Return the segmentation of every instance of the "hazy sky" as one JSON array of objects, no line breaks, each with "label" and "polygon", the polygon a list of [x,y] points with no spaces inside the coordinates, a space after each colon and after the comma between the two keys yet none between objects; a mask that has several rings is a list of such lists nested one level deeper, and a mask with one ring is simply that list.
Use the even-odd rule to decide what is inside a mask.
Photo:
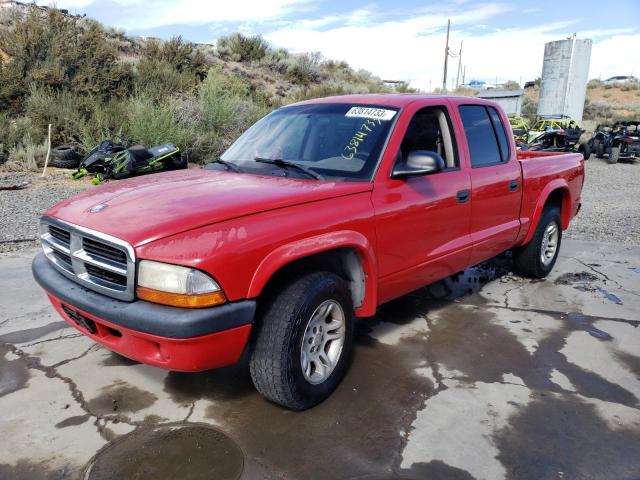
[{"label": "hazy sky", "polygon": [[[319,51],[327,58],[345,60],[355,68],[364,68],[385,79],[405,80],[424,89],[441,85],[446,23],[448,17],[452,20],[451,47],[456,52],[463,40],[463,60],[467,73],[466,80],[504,81],[509,79],[526,81],[540,76],[545,42],[566,38],[575,32],[579,38],[592,38],[593,45],[589,78],[634,74],[640,77],[640,0],[618,0],[614,2],[541,0],[490,2],[469,0],[431,1],[397,0],[393,2],[369,2],[365,0],[318,1],[310,0],[228,0],[222,1],[184,0],[57,0],[57,6],[78,13],[84,13],[108,25],[125,29],[129,34],[164,37],[179,35],[191,41],[212,43],[220,36],[237,30],[247,34],[260,34],[274,46],[284,47],[295,52]],[[450,61],[450,72],[455,75],[457,58]]]}]

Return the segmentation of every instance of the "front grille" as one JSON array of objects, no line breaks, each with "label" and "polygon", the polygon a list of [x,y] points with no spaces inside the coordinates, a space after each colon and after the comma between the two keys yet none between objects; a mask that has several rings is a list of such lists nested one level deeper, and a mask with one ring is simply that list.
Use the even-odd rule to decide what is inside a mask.
[{"label": "front grille", "polygon": [[45,217],[41,220],[40,237],[44,252],[51,263],[65,276],[88,288],[121,300],[130,301],[134,299],[135,261],[133,250],[127,243],[119,239],[61,221]]},{"label": "front grille", "polygon": [[127,280],[126,276],[117,274],[96,266],[86,264],[85,266],[89,275],[100,279],[109,282],[125,287],[126,287]]},{"label": "front grille", "polygon": [[70,244],[70,233],[60,228],[50,225],[49,228],[49,234],[57,240],[68,247]]},{"label": "front grille", "polygon": [[106,244],[95,241],[88,238],[83,238],[83,248],[88,253],[120,263],[126,263],[126,253],[119,249]]},{"label": "front grille", "polygon": [[56,250],[55,249],[52,253],[58,260],[62,262],[70,269],[72,265],[72,261],[70,256]]}]

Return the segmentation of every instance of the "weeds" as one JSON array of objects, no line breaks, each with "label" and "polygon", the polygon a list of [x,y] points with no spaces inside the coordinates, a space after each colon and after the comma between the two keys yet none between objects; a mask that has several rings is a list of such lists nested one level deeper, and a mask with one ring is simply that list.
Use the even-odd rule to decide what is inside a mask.
[{"label": "weeds", "polygon": [[217,52],[206,46],[197,46],[178,37],[167,41],[138,41],[89,19],[66,16],[54,9],[32,9],[24,15],[10,9],[3,9],[0,16],[0,42],[3,54],[0,65],[0,163],[10,162],[12,167],[33,169],[42,162],[47,125],[52,124],[52,144],[71,143],[86,153],[101,140],[122,134],[145,146],[163,143],[174,143],[187,153],[190,161],[201,162],[220,154],[251,123],[283,103],[314,97],[348,93],[365,93],[389,90],[379,79],[364,71],[356,72],[344,62],[323,61],[319,54],[292,55],[282,49],[272,49],[260,36],[247,36],[237,33],[219,39]]}]

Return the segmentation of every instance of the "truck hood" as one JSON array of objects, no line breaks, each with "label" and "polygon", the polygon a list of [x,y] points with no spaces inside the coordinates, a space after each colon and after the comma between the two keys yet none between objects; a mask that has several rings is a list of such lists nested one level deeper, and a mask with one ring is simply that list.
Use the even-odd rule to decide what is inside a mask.
[{"label": "truck hood", "polygon": [[368,191],[372,189],[371,183],[329,182],[195,169],[169,172],[110,182],[106,185],[89,190],[57,204],[44,213],[49,216],[120,238],[135,247],[162,238],[217,222],[285,207]]}]

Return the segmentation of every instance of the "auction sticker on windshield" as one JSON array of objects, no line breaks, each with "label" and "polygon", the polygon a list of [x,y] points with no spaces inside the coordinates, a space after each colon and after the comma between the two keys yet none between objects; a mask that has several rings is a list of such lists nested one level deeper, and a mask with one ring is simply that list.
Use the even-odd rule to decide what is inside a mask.
[{"label": "auction sticker on windshield", "polygon": [[362,118],[375,119],[384,121],[388,121],[392,119],[397,111],[388,109],[365,107],[351,107],[344,116],[349,117],[355,117]]}]

